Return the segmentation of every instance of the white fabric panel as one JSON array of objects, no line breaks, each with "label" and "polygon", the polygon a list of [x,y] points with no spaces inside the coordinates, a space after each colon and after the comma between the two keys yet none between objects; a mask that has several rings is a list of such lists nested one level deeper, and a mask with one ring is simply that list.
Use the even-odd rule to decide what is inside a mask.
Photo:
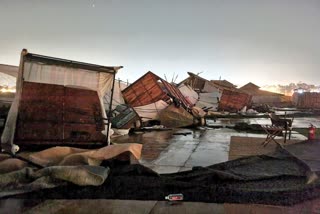
[{"label": "white fabric panel", "polygon": [[17,78],[19,69],[19,67],[17,66],[6,65],[0,64],[0,73],[3,73],[15,78]]},{"label": "white fabric panel", "polygon": [[81,69],[52,65],[48,65],[32,62],[25,62],[24,65],[24,74],[23,72],[24,81],[42,83],[59,85],[68,86],[72,86],[81,87],[97,91],[98,89],[98,81],[99,73],[93,71]]},{"label": "white fabric panel", "polygon": [[134,109],[142,120],[142,121],[155,120],[159,119],[159,114],[161,111],[169,106],[167,103],[162,100],[157,101],[157,102],[150,104],[144,106],[134,107]]},{"label": "white fabric panel", "polygon": [[0,86],[8,86],[10,88],[14,88],[16,84],[16,78],[11,76],[4,73],[1,73],[1,70],[0,73]]},{"label": "white fabric panel", "polygon": [[102,97],[109,91],[111,91],[113,83],[113,75],[108,73],[99,73],[98,86],[97,91],[98,89],[99,97],[103,98]]},{"label": "white fabric panel", "polygon": [[190,87],[186,85],[183,84],[178,87],[178,88],[185,98],[193,105],[197,102],[199,97],[197,93],[198,92],[196,92]]},{"label": "white fabric panel", "polygon": [[205,92],[209,93],[214,92],[219,92],[220,90],[214,86],[213,86],[211,82],[207,81],[206,81],[202,91]]},{"label": "white fabric panel", "polygon": [[[121,91],[125,89],[127,86],[127,85],[118,80],[116,80],[114,88],[113,99],[112,105],[112,109],[115,109],[116,106],[121,104],[125,104],[125,102]],[[104,106],[106,110],[109,110],[110,101],[111,93],[111,89],[109,92],[108,90],[104,97]]]},{"label": "white fabric panel", "polygon": [[218,102],[220,99],[222,94],[219,92],[213,92],[211,93],[200,93],[199,96],[199,100],[196,105],[197,107],[204,108],[204,107],[209,108],[211,107],[210,111],[211,110],[216,110],[218,106],[219,102]]}]

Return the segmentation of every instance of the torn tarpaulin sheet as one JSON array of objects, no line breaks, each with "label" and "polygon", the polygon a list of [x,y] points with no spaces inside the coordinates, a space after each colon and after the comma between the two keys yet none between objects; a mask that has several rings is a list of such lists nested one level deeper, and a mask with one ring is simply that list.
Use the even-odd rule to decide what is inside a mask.
[{"label": "torn tarpaulin sheet", "polygon": [[47,199],[118,199],[141,200],[164,200],[165,196],[174,193],[183,193],[185,201],[211,202],[214,203],[257,203],[279,205],[290,205],[311,199],[320,197],[320,181],[316,180],[311,184],[307,184],[307,176],[308,170],[305,166],[300,164],[295,158],[283,152],[278,152],[272,155],[254,156],[235,160],[206,167],[196,167],[189,171],[160,175],[150,169],[140,165],[129,165],[113,167],[107,164],[104,166],[110,166],[111,172],[105,183],[97,187],[91,186],[81,187],[74,185],[70,185],[31,193],[17,196],[18,198]]}]

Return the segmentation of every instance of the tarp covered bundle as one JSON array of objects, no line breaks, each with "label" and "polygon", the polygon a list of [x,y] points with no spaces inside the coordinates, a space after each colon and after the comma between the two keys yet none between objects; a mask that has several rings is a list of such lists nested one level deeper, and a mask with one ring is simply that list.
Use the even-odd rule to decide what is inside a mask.
[{"label": "tarp covered bundle", "polygon": [[101,185],[96,187],[92,186],[83,187],[72,185],[45,190],[19,196],[19,198],[58,199],[96,199],[100,198],[117,199],[148,200],[165,200],[165,196],[174,193],[182,193],[185,201],[192,201],[216,203],[257,203],[279,205],[290,205],[311,199],[320,197],[320,183],[319,179],[308,184],[308,174],[310,170],[302,164],[295,158],[287,153],[281,151],[270,155],[254,156],[235,160],[206,167],[195,167],[189,171],[160,175],[149,169],[141,165],[129,165],[112,167],[107,180]]},{"label": "tarp covered bundle", "polygon": [[23,49],[16,86],[16,95],[8,115],[6,124],[1,138],[2,148],[6,148],[16,140],[20,143],[27,142],[28,144],[35,143],[62,144],[76,142],[90,142],[94,141],[103,143],[103,138],[101,133],[106,133],[107,127],[104,126],[102,118],[106,118],[106,113],[103,104],[103,98],[108,90],[109,92],[113,86],[114,77],[117,71],[120,67],[107,67],[60,59],[28,53]]},{"label": "tarp covered bundle", "polygon": [[176,107],[175,104],[171,104],[170,106],[165,109],[165,110],[160,112],[159,117],[160,120],[162,125],[169,128],[182,127],[190,126],[193,124],[194,120],[192,115],[183,108]]},{"label": "tarp covered bundle", "polygon": [[31,168],[25,161],[2,154],[0,156],[0,197],[36,191],[42,189],[52,188],[69,184],[73,184],[81,186],[98,186],[104,183],[110,172],[109,167],[99,166],[103,161],[115,158],[128,161],[140,159],[142,146],[141,144],[122,144],[120,145],[112,145],[95,150],[90,150],[67,147],[55,147],[39,152],[23,154],[24,158],[44,167],[40,169]]}]

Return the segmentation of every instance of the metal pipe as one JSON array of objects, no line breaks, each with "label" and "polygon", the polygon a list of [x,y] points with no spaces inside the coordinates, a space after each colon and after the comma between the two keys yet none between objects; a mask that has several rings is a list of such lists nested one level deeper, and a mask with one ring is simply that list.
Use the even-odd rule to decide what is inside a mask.
[{"label": "metal pipe", "polygon": [[107,134],[107,144],[110,145],[109,138],[109,131],[111,120],[110,122],[112,115],[112,106],[113,98],[114,90],[115,82],[115,78],[116,72],[115,72],[113,77],[113,81],[112,86],[111,93],[109,106],[109,110],[107,116],[108,121]]}]

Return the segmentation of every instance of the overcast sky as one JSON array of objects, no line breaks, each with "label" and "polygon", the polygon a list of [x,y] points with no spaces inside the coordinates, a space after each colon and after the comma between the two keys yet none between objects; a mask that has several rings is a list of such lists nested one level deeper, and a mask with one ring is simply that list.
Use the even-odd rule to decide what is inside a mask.
[{"label": "overcast sky", "polygon": [[27,48],[29,52],[104,65],[121,65],[125,68],[119,71],[118,77],[124,80],[134,81],[146,72],[150,70],[162,77],[166,76],[171,79],[174,73],[178,75],[178,81],[187,77],[187,71],[198,73],[202,72],[201,76],[210,79],[226,79],[238,85],[242,85],[250,81],[260,85],[303,81],[309,83],[320,84],[319,72],[320,68],[320,0],[154,0],[9,0],[0,0],[0,64],[18,65],[21,49]]}]

